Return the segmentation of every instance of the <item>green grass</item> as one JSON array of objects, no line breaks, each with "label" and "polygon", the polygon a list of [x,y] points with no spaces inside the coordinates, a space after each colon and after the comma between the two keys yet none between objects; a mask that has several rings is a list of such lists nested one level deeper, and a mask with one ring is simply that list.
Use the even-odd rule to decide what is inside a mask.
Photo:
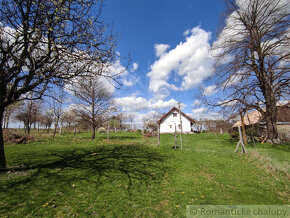
[{"label": "green grass", "polygon": [[218,135],[207,133],[183,136],[183,150],[170,148],[174,145],[173,135],[161,135],[161,147],[156,147],[157,142],[156,138],[149,138],[145,139],[137,133],[111,133],[111,139],[107,142],[105,134],[98,134],[96,140],[90,140],[90,133],[81,133],[75,137],[71,134],[58,135],[55,139],[43,138],[24,145],[7,144],[5,148],[10,172],[0,174],[0,216],[75,216],[138,217],[184,217],[186,205],[227,204],[239,205],[264,204],[270,205],[289,204],[289,144],[275,146],[268,144],[259,144],[255,147],[248,147],[249,155],[234,153],[236,142],[231,140],[228,135]]}]

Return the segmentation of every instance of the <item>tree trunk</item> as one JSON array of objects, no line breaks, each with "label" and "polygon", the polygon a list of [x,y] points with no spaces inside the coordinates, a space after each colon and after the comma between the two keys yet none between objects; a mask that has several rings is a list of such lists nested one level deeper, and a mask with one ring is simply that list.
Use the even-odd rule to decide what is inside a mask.
[{"label": "tree trunk", "polygon": [[55,124],[55,126],[53,134],[53,138],[55,138],[56,133],[58,124]]},{"label": "tree trunk", "polygon": [[27,133],[27,126],[25,122],[24,123],[24,132]]},{"label": "tree trunk", "polygon": [[59,119],[60,118],[57,118],[55,124],[55,126],[53,134],[53,138],[55,138],[56,133],[58,125]]},{"label": "tree trunk", "polygon": [[6,129],[10,128],[9,127],[9,121],[10,117],[7,117],[6,122]]},{"label": "tree trunk", "polygon": [[277,108],[276,106],[268,105],[266,107],[265,117],[266,119],[267,135],[267,139],[272,140],[278,138],[277,125]]},{"label": "tree trunk", "polygon": [[180,123],[180,149],[182,150],[183,149],[182,146],[182,135],[183,133],[182,124],[181,111],[180,106],[180,102],[177,104],[179,105],[179,109]]},{"label": "tree trunk", "polygon": [[158,124],[158,146],[160,146],[160,124]]},{"label": "tree trunk", "polygon": [[110,127],[108,124],[107,131],[107,140],[109,140]]},{"label": "tree trunk", "polygon": [[176,126],[175,124],[175,128],[174,139],[174,147],[176,150],[177,146],[177,135]]},{"label": "tree trunk", "polygon": [[3,131],[2,126],[4,111],[4,109],[0,109],[0,171],[1,171],[5,170],[7,166],[6,165],[6,161],[4,149],[4,144]]},{"label": "tree trunk", "polygon": [[240,112],[241,122],[242,130],[244,142],[244,144],[248,144],[247,139],[247,137],[245,127],[243,113],[242,111]]},{"label": "tree trunk", "polygon": [[6,129],[6,123],[4,119],[3,120],[2,122],[3,124],[2,123],[3,127],[1,128]]},{"label": "tree trunk", "polygon": [[27,127],[27,134],[30,134],[30,130],[31,126],[28,122]]},{"label": "tree trunk", "polygon": [[95,139],[95,129],[97,128],[93,127],[92,130],[92,139]]}]

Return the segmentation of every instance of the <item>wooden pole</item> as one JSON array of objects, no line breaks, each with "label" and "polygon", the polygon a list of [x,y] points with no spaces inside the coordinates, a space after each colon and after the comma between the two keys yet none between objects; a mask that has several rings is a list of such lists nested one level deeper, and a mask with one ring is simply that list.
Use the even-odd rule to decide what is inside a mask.
[{"label": "wooden pole", "polygon": [[245,127],[243,113],[241,110],[240,114],[241,118],[241,122],[243,135],[244,143],[247,144],[248,144],[247,139]]},{"label": "wooden pole", "polygon": [[181,114],[180,105],[180,101],[178,104],[179,108],[180,122],[180,143],[181,151],[183,147],[182,146],[182,121]]},{"label": "wooden pole", "polygon": [[158,146],[160,146],[160,124],[158,124]]},{"label": "wooden pole", "polygon": [[108,124],[107,131],[107,140],[109,140],[110,126],[110,124]]},{"label": "wooden pole", "polygon": [[245,146],[243,142],[242,131],[241,130],[241,126],[238,126],[239,133],[239,137],[240,139],[238,143],[237,144],[237,148],[236,146],[235,152],[237,152],[239,148],[240,144],[242,148],[242,152],[246,154],[247,154],[247,151]]},{"label": "wooden pole", "polygon": [[176,126],[175,124],[175,128],[174,139],[174,144],[175,150],[177,147],[177,139],[176,141],[177,135]]}]

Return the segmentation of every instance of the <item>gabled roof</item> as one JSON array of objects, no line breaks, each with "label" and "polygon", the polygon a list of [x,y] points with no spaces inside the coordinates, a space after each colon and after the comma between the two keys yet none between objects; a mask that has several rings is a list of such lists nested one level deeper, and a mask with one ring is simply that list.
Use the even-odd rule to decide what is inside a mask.
[{"label": "gabled roof", "polygon": [[[173,108],[159,119],[157,123],[159,124],[169,115],[173,112],[176,111],[179,113],[179,109],[178,109],[175,107],[173,107]],[[189,120],[190,122],[195,123],[195,120],[191,118],[181,111],[180,111],[182,116],[183,116]]]},{"label": "gabled roof", "polygon": [[[282,123],[286,123],[290,122],[290,105],[286,105],[284,106],[278,106],[278,110],[277,115],[278,115],[277,120],[277,122]],[[264,116],[263,119],[262,118],[261,122],[266,122]]]},{"label": "gabled roof", "polygon": [[[265,118],[263,116],[259,111],[255,110],[254,111],[247,113],[244,117],[244,123],[246,126],[265,122]],[[287,105],[283,106],[278,106],[278,117],[277,122],[285,123],[286,122],[290,122],[290,107]],[[232,126],[234,127],[241,126],[241,120],[239,120]],[[263,108],[263,111],[265,111],[265,108]]]},{"label": "gabled roof", "polygon": [[[248,113],[244,115],[243,120],[244,120],[244,124],[247,125],[251,125],[259,123],[263,118],[262,114],[259,111],[255,110],[253,111]],[[235,127],[241,126],[241,120],[238,121],[232,126]]]}]

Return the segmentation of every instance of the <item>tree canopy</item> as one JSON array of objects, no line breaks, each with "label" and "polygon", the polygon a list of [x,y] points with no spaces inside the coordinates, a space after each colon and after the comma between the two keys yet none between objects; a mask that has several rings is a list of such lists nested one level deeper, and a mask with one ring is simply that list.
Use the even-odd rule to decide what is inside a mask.
[{"label": "tree canopy", "polygon": [[[115,48],[115,40],[108,28],[100,18],[102,5],[102,1],[98,0],[62,0],[58,1],[52,0],[0,0],[0,122],[0,168],[6,167],[2,129],[2,124],[3,114],[6,107],[14,102],[31,98],[35,99],[39,98],[54,84],[63,83],[76,76],[98,75],[99,71],[95,71],[97,65],[101,63],[104,66],[113,62],[116,57]],[[112,75],[102,75],[105,76],[112,77]]]}]

